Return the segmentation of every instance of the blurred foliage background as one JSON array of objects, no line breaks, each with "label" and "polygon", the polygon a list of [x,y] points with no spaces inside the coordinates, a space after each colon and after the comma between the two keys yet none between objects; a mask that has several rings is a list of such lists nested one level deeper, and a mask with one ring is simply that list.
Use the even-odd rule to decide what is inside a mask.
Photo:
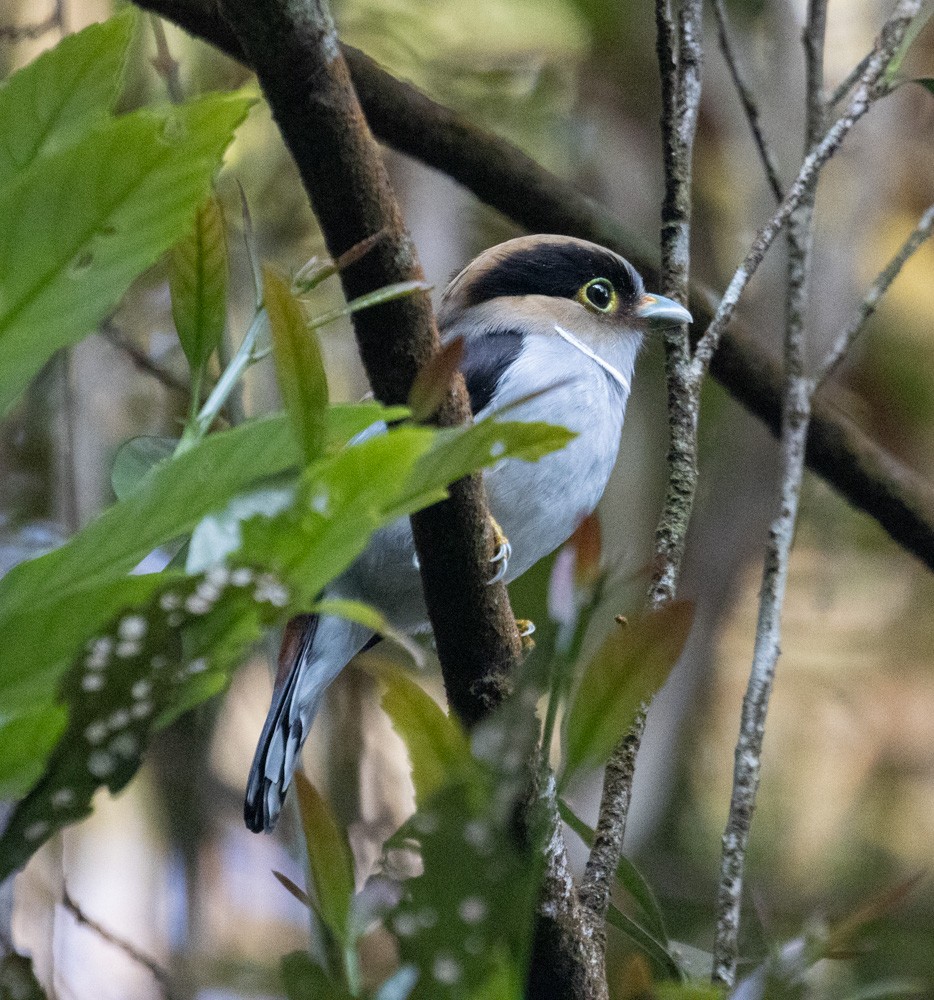
[{"label": "blurred foliage background", "polygon": [[[868,521],[811,477],[791,569],[782,658],[766,736],[762,786],[753,832],[745,951],[755,955],[817,917],[839,918],[934,860],[934,578]],[[279,955],[306,942],[305,912],[270,875],[275,868],[302,882],[293,815],[274,837],[255,837],[241,823],[242,788],[272,686],[262,649],[238,673],[226,697],[184,718],[163,734],[142,775],[116,800],[102,797],[92,818],[43,849],[18,882],[15,930],[53,995],[79,998],[160,997],[152,976],[60,906],[64,884],[83,911],[170,967],[191,972],[204,997],[271,995]],[[656,241],[662,180],[652,4],[600,0],[334,0],[342,35],[401,76],[514,142],[605,204],[649,241]],[[712,384],[703,404],[701,486],[690,538],[683,594],[697,602],[696,627],[672,680],[652,708],[627,844],[661,898],[673,937],[709,948],[720,836],[726,815],[740,702],[751,657],[761,556],[776,491],[777,447],[765,430]],[[186,395],[144,370],[149,361],[182,383],[187,369],[173,329],[165,269],[157,266],[138,282],[104,331],[54,359],[0,431],[0,571],[65,537],[111,502],[109,469],[118,444],[136,434],[176,434],[187,408]],[[908,84],[877,105],[825,171],[818,194],[811,328],[814,347],[829,343],[864,290],[914,224],[934,193],[934,97]],[[927,246],[909,263],[828,393],[839,408],[921,473],[934,478],[934,247]],[[348,825],[360,872],[374,863],[381,842],[412,809],[406,761],[365,673],[349,669],[333,687],[305,754],[308,771]],[[713,290],[722,289],[772,202],[710,24],[695,167],[694,275]],[[232,257],[231,334],[240,338],[254,308],[234,177],[246,190],[262,254],[293,270],[323,248],[297,177],[265,106],[258,106],[238,134],[221,187]],[[663,487],[666,430],[660,344],[653,344],[641,360],[619,464],[601,508],[605,555],[612,572],[605,621],[639,604]],[[799,39],[805,0],[734,0],[728,5],[740,54],[788,182],[801,159],[803,60]],[[387,152],[392,177],[435,292],[478,250],[514,234],[509,225],[446,178]],[[934,996],[934,884],[928,878],[896,911],[871,926],[866,948],[847,963],[822,963],[818,972],[830,995],[854,983],[898,979]],[[837,83],[868,49],[889,5],[881,0],[838,0],[830,5],[826,77]],[[237,86],[247,79],[242,68],[167,25],[166,36],[186,95]],[[33,39],[11,32],[0,38],[0,75],[23,65],[59,37],[113,12],[102,0],[64,0],[61,20]],[[777,246],[747,292],[741,318],[768,344],[780,343],[782,250]],[[321,336],[333,398],[354,400],[366,390],[349,325],[333,324]],[[166,99],[148,19],[142,17],[122,101],[126,109]],[[257,365],[249,375],[245,404],[253,414],[278,407],[271,365]],[[54,12],[46,0],[4,0],[0,25],[21,29]],[[516,612],[541,617],[547,573],[538,570],[515,586]],[[934,75],[934,27],[928,25],[910,54],[909,75]],[[597,776],[574,790],[578,811],[592,822],[600,790]],[[627,960],[625,942],[610,938],[617,969]],[[430,672],[423,681],[440,699],[440,680]]]}]

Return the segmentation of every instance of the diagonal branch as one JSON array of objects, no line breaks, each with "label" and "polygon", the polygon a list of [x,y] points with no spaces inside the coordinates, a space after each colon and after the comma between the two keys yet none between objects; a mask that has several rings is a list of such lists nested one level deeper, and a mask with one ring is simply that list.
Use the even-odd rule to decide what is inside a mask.
[{"label": "diagonal branch", "polygon": [[[386,144],[443,172],[529,231],[565,233],[599,242],[627,256],[651,285],[658,278],[652,247],[572,186],[548,172],[512,144],[471,124],[411,86],[397,80],[358,50],[342,47],[371,129]],[[858,509],[875,518],[898,544],[934,569],[934,488],[870,439],[828,402],[815,400],[808,439],[807,464]],[[743,405],[778,435],[781,410],[781,375],[775,362],[754,339],[735,323],[723,334],[709,371]],[[138,6],[159,13],[242,62],[250,64],[235,36],[220,16],[212,0],[137,0]],[[705,290],[695,289],[689,304],[699,328],[711,321],[712,313]]]},{"label": "diagonal branch", "polygon": [[815,382],[818,387],[832,374],[842,360],[868,320],[874,312],[879,302],[906,263],[931,235],[934,225],[934,205],[930,205],[924,212],[915,228],[889,263],[878,276],[865,295],[849,325],[840,333],[821,365],[815,377]]}]

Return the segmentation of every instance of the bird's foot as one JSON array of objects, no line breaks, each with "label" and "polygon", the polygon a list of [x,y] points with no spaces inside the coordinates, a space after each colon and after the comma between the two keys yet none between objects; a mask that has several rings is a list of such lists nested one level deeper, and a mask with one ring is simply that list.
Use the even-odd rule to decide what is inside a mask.
[{"label": "bird's foot", "polygon": [[512,554],[512,547],[507,537],[498,523],[491,515],[490,520],[493,532],[495,548],[493,555],[489,561],[496,566],[496,570],[492,578],[487,581],[487,585],[492,585],[505,578],[508,568],[508,564]]},{"label": "bird's foot", "polygon": [[535,646],[535,641],[532,636],[536,628],[533,621],[526,619],[516,619],[516,624],[521,642],[522,646],[524,652],[530,652]]}]

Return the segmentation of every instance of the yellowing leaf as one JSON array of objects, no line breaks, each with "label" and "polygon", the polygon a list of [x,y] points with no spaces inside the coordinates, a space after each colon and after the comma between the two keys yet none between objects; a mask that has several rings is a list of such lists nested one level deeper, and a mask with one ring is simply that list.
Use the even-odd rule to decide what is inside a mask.
[{"label": "yellowing leaf", "polygon": [[264,299],[269,318],[277,376],[284,404],[307,464],[318,458],[323,451],[328,390],[322,358],[315,335],[308,327],[302,305],[292,293],[288,283],[271,268],[263,265]]},{"label": "yellowing leaf", "polygon": [[227,247],[223,215],[217,198],[212,194],[198,207],[192,228],[174,248],[169,259],[169,280],[173,317],[182,347],[196,378],[221,340],[225,326],[228,273]]},{"label": "yellowing leaf", "polygon": [[662,686],[681,653],[693,620],[693,605],[687,602],[675,602],[628,625],[614,630],[585,670],[568,713],[565,732],[566,748],[564,783],[579,768],[601,766],[608,758],[614,747],[629,729],[643,705],[647,705]]},{"label": "yellowing leaf", "polygon": [[351,934],[349,925],[350,907],[354,891],[354,879],[351,852],[344,832],[340,829],[328,804],[301,771],[294,776],[310,872],[321,918],[338,940],[347,945]]}]

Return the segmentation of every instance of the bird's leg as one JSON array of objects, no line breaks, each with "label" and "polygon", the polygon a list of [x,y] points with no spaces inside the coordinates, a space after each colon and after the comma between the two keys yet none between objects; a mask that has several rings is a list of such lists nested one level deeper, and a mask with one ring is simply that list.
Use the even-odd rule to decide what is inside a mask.
[{"label": "bird's leg", "polygon": [[504,578],[508,569],[508,563],[512,553],[512,547],[503,530],[494,517],[490,514],[490,519],[495,547],[494,552],[489,561],[496,565],[496,571],[493,577],[487,581],[488,585],[496,583]]}]

